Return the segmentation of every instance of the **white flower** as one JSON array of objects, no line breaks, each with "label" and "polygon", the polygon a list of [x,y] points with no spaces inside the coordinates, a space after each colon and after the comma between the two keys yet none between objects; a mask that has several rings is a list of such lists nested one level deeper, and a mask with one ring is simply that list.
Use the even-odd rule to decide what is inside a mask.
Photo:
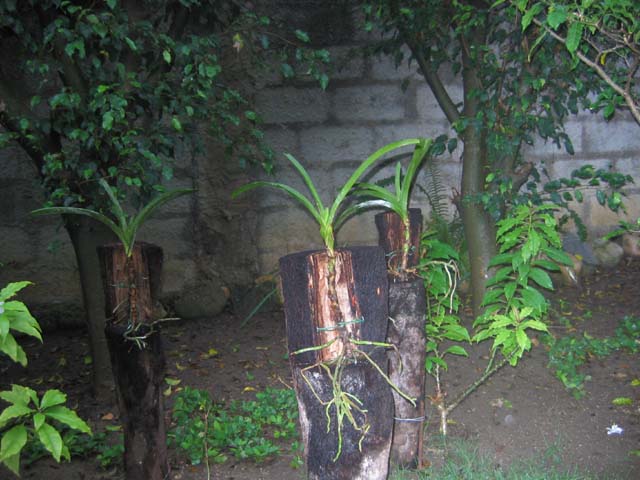
[{"label": "white flower", "polygon": [[610,435],[620,435],[622,434],[624,430],[619,426],[617,424],[613,424],[611,427],[607,427],[607,434]]},{"label": "white flower", "polygon": [[0,301],[0,314],[4,313],[5,309],[4,311],[3,304],[4,306],[4,301]]}]

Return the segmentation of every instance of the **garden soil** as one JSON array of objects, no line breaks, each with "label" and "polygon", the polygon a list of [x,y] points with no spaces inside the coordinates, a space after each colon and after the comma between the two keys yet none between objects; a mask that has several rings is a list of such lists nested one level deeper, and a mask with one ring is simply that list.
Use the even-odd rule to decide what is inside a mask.
[{"label": "garden soil", "polygon": [[[451,413],[448,438],[466,440],[491,458],[497,469],[526,458],[542,458],[545,452],[554,451],[564,465],[575,465],[589,474],[587,478],[640,479],[640,457],[629,453],[640,450],[640,386],[633,386],[632,381],[640,378],[639,356],[616,351],[605,359],[591,358],[580,370],[590,376],[584,398],[576,399],[563,386],[548,367],[548,352],[543,343],[535,341],[531,352],[524,356],[517,368],[505,367],[482,385]],[[167,362],[167,376],[181,381],[166,392],[167,423],[176,389],[188,386],[208,390],[215,401],[224,404],[234,399],[253,399],[256,391],[266,387],[285,388],[291,384],[282,311],[258,313],[242,328],[242,319],[230,313],[197,321],[165,323],[163,331]],[[86,364],[89,349],[86,333],[80,329],[46,333],[43,344],[24,339],[30,364],[24,369],[0,358],[0,386],[6,388],[12,383],[22,383],[40,391],[50,388],[58,388],[68,393],[70,404],[98,431],[119,425],[114,397],[93,399],[90,387],[90,366]],[[556,336],[588,334],[594,337],[612,336],[619,320],[626,316],[640,315],[640,260],[624,261],[617,269],[597,270],[584,277],[580,289],[565,287],[552,294],[551,332]],[[211,465],[210,478],[228,480],[304,479],[304,469],[291,467],[294,456],[285,444],[283,454],[259,464],[231,459],[220,465]],[[22,478],[41,480],[122,479],[124,474],[117,466],[101,470],[95,458],[80,458],[61,465],[45,458],[23,468]],[[470,347],[470,358],[452,360],[443,380],[450,400],[481,375],[487,361],[487,347]],[[424,448],[425,468],[441,463],[444,452],[437,441],[438,418],[427,399],[429,419]],[[203,480],[208,478],[205,465],[194,466],[171,450],[171,480]],[[611,402],[618,397],[632,398],[632,406],[616,406]],[[615,423],[623,429],[620,435],[608,435],[606,429]],[[12,478],[7,469],[0,469],[0,480]],[[426,391],[434,392],[431,383]]]}]

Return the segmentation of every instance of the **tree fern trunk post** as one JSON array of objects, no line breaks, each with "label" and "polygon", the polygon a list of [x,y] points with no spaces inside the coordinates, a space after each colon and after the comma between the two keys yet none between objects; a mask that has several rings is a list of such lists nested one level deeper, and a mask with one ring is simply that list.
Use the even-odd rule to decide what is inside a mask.
[{"label": "tree fern trunk post", "polygon": [[116,240],[115,235],[100,223],[88,218],[76,215],[63,216],[66,229],[72,242],[78,266],[81,284],[92,363],[92,387],[94,396],[98,398],[110,395],[114,385],[110,361],[109,351],[104,331],[106,319],[105,314],[105,300],[102,287],[100,271],[100,265],[96,252],[96,247]]},{"label": "tree fern trunk post", "polygon": [[[331,401],[334,387],[331,377],[319,364],[327,365],[335,373],[335,362],[340,361],[343,342],[348,342],[349,338],[373,342],[384,342],[387,328],[388,308],[386,269],[382,249],[375,247],[356,247],[337,251],[334,260],[328,258],[327,251],[303,252],[289,255],[280,259],[280,269],[283,286],[284,304],[288,345],[300,415],[300,421],[308,478],[313,479],[375,480],[387,478],[393,419],[393,398],[388,383],[377,369],[366,360],[347,361],[342,372],[340,387],[343,391],[357,398],[366,413],[352,412],[359,425],[368,424],[368,431],[364,436],[345,419],[339,436],[335,407],[326,405]],[[386,354],[384,349],[361,345],[356,347],[368,354],[382,371],[386,372]],[[301,350],[333,342],[329,347],[294,354]],[[327,269],[333,260],[334,275]],[[330,286],[330,278],[335,278],[335,289]],[[327,431],[327,411],[330,417],[329,431]]]},{"label": "tree fern trunk post", "polygon": [[420,209],[410,209],[410,237],[411,241],[409,261],[407,265],[408,272],[399,272],[396,252],[400,252],[403,248],[405,236],[405,228],[397,214],[393,212],[386,212],[376,215],[375,220],[379,235],[379,243],[384,248],[387,259],[389,275],[389,310],[390,322],[386,340],[397,347],[397,351],[390,351],[389,362],[389,374],[391,381],[405,393],[417,400],[415,406],[393,391],[395,408],[393,441],[391,452],[391,462],[409,468],[420,466],[422,455],[423,432],[425,409],[425,347],[426,343],[425,330],[426,296],[423,280],[410,273],[419,261],[419,250],[422,225],[422,215]]},{"label": "tree fern trunk post", "polygon": [[[379,234],[379,245],[384,249],[387,260],[387,268],[391,275],[390,281],[401,280],[401,276],[406,272],[400,272],[402,253],[405,246],[405,228],[399,215],[390,211],[377,214],[375,217],[375,221]],[[413,268],[418,264],[419,258],[420,239],[422,228],[422,214],[420,209],[416,208],[409,209],[410,243],[408,253],[407,269]]]},{"label": "tree fern trunk post", "polygon": [[[125,444],[124,461],[127,480],[164,480],[169,472],[167,455],[163,397],[162,392],[165,364],[160,332],[152,323],[152,308],[160,289],[160,277],[162,262],[162,251],[160,247],[140,242],[136,243],[131,257],[127,258],[122,244],[109,244],[98,249],[102,271],[108,321],[105,331],[109,348]],[[132,321],[136,328],[132,329]]]}]

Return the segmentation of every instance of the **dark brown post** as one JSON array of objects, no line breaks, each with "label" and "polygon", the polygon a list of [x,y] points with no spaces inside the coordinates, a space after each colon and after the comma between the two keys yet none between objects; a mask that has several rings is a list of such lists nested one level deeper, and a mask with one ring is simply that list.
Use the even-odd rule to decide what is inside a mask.
[{"label": "dark brown post", "polygon": [[105,331],[109,348],[125,444],[124,462],[127,480],[161,480],[167,478],[169,471],[167,453],[162,390],[165,362],[160,333],[157,325],[152,324],[152,308],[160,289],[160,275],[162,263],[162,250],[157,246],[140,242],[135,244],[132,256],[127,258],[122,244],[111,244],[98,248],[104,286],[107,320]]},{"label": "dark brown post", "polygon": [[390,322],[387,341],[397,347],[397,352],[391,352],[389,364],[389,374],[392,381],[403,392],[416,399],[416,407],[393,391],[395,407],[393,442],[391,452],[392,463],[408,468],[418,467],[422,457],[423,433],[425,410],[425,370],[426,348],[425,323],[426,299],[424,284],[422,278],[410,281],[390,284],[389,291],[389,306]]},{"label": "dark brown post", "polygon": [[[297,253],[280,258],[280,271],[282,279],[288,345],[300,415],[300,421],[309,479],[380,480],[387,478],[389,453],[393,421],[393,399],[389,385],[376,369],[367,362],[349,363],[343,370],[341,388],[361,400],[366,417],[355,412],[357,422],[367,422],[369,430],[362,440],[360,449],[361,432],[355,430],[347,420],[343,422],[341,455],[335,458],[339,448],[335,407],[329,407],[330,429],[327,433],[327,403],[332,397],[332,385],[328,374],[316,365],[320,362],[330,365],[341,352],[328,348],[296,354],[298,350],[325,344],[333,338],[339,338],[332,345],[340,346],[343,338],[350,337],[366,341],[385,342],[388,316],[388,285],[383,251],[378,247],[357,247],[337,251],[333,273],[327,268],[331,261],[326,255],[326,251]],[[384,349],[360,346],[386,372],[386,354]],[[335,275],[335,292],[329,286]]]},{"label": "dark brown post", "polygon": [[389,306],[390,322],[387,341],[396,346],[398,352],[391,352],[389,358],[389,371],[391,380],[401,391],[416,399],[416,407],[394,392],[395,415],[393,443],[391,450],[391,462],[409,468],[420,466],[422,455],[423,432],[425,409],[425,353],[426,344],[425,327],[426,299],[423,281],[412,271],[419,262],[422,225],[422,215],[420,209],[410,209],[410,236],[411,242],[406,270],[402,272],[400,262],[405,240],[405,228],[399,216],[393,212],[386,212],[376,215],[375,219],[379,234],[379,243],[384,248],[387,259],[390,280],[389,293]]},{"label": "dark brown post", "polygon": [[[405,242],[405,228],[399,215],[391,211],[375,214],[375,221],[379,234],[379,244],[384,250],[387,257],[387,267],[391,275],[390,281],[402,281],[406,278],[401,271],[401,264],[402,254]],[[409,211],[410,233],[410,242],[408,254],[407,268],[412,269],[419,263],[419,257],[420,240],[422,229],[422,214],[420,209],[412,207]]]}]

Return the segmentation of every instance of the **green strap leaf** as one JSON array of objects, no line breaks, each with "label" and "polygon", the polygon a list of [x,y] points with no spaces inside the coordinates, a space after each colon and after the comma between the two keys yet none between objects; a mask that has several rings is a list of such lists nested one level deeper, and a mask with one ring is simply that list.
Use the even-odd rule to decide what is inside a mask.
[{"label": "green strap leaf", "polygon": [[165,192],[155,197],[147,204],[141,210],[132,220],[130,224],[126,228],[127,243],[129,246],[129,250],[126,254],[130,255],[135,239],[137,232],[141,226],[151,214],[161,206],[174,199],[180,196],[192,193],[196,190],[189,188],[182,189],[176,189]]},{"label": "green strap leaf", "polygon": [[45,208],[37,209],[31,212],[32,215],[49,215],[53,214],[68,215],[81,215],[89,217],[105,225],[124,243],[125,234],[123,230],[114,222],[111,219],[100,213],[92,210],[74,207],[47,207]]}]

